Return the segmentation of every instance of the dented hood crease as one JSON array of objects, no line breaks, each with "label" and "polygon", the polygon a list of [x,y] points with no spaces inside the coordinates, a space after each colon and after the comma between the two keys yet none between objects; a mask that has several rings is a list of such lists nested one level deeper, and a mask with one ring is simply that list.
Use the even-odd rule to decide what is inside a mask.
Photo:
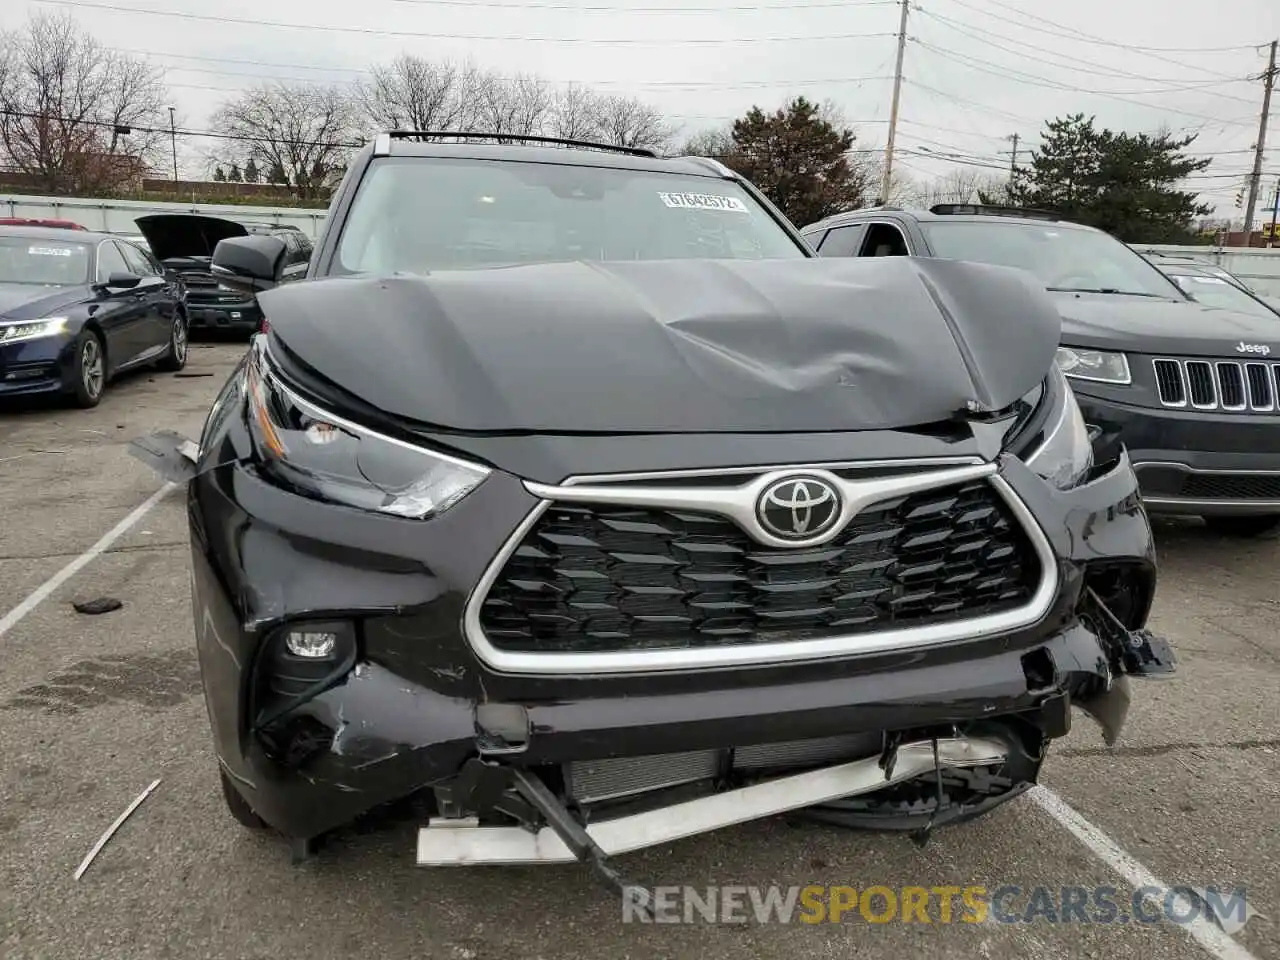
[{"label": "dented hood crease", "polygon": [[902,428],[945,420],[970,408],[1002,409],[1032,390],[1051,368],[1061,323],[1052,302],[1028,275],[1007,268],[950,261],[903,258],[813,260],[572,262],[381,277],[333,278],[285,285],[260,297],[273,337],[312,371],[385,414],[450,430],[583,433],[814,432]]}]

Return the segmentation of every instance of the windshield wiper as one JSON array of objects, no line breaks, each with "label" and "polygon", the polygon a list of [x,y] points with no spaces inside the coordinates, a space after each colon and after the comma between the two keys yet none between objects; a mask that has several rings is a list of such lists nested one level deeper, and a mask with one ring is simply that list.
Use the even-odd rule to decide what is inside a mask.
[{"label": "windshield wiper", "polygon": [[1146,292],[1120,290],[1116,288],[1076,288],[1048,287],[1049,292],[1065,292],[1084,293],[1141,297],[1163,299],[1160,295]]}]

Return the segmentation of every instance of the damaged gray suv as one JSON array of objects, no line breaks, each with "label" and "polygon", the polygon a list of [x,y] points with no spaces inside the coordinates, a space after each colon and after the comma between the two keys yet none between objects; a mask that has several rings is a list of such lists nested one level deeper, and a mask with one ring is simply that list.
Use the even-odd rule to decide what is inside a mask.
[{"label": "damaged gray suv", "polygon": [[1129,702],[1129,677],[1169,676],[1171,650],[1144,629],[1157,580],[1152,537],[1126,454],[1097,464],[1072,392],[1055,364],[1060,318],[1036,280],[1014,269],[925,259],[818,260],[757,189],[715,162],[586,144],[416,133],[380,136],[353,159],[303,280],[280,285],[285,245],[269,235],[223,239],[212,258],[220,283],[256,294],[267,326],[225,384],[197,442],[166,433],[137,442],[135,453],[188,488],[195,638],[226,804],[242,825],[278,831],[302,858],[328,833],[390,801],[421,797],[420,865],[585,861],[616,884],[610,856],[757,818],[793,811],[854,827],[926,831],[991,810],[1035,783],[1050,741],[1066,734],[1076,705],[1116,739]]}]

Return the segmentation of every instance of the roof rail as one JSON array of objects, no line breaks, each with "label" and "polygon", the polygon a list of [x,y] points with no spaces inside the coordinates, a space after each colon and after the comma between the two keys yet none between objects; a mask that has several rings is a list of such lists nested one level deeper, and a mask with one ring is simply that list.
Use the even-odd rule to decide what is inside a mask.
[{"label": "roof rail", "polygon": [[512,143],[545,144],[621,153],[638,157],[658,158],[658,154],[651,149],[580,140],[544,136],[507,133],[448,131],[391,130],[381,134],[375,141],[375,153],[381,155],[388,154],[392,140],[481,140]]},{"label": "roof rail", "polygon": [[716,158],[703,156],[694,154],[676,156],[672,159],[696,162],[710,169],[721,176],[729,178],[733,178],[737,176],[732,170]]},{"label": "roof rail", "polygon": [[995,216],[1016,217],[1054,221],[1060,220],[1059,215],[1051,211],[1032,208],[1022,208],[1011,206],[972,204],[953,204],[945,203],[932,206],[930,212],[937,215],[978,216]]}]

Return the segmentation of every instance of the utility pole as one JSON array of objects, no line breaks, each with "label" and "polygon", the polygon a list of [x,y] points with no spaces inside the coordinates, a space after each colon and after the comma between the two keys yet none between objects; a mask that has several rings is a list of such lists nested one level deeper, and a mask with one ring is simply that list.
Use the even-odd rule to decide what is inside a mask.
[{"label": "utility pole", "polygon": [[1250,186],[1244,222],[1244,238],[1245,246],[1250,246],[1253,224],[1261,181],[1269,112],[1271,107],[1271,97],[1277,71],[1277,48],[1279,41],[1273,40],[1270,45],[1269,65],[1263,76],[1264,82],[1264,96],[1253,168],[1250,178]]},{"label": "utility pole", "polygon": [[1278,178],[1274,189],[1272,201],[1272,213],[1270,235],[1266,244],[1267,248],[1272,248],[1280,238],[1277,234],[1277,219],[1280,214],[1280,178]]},{"label": "utility pole", "polygon": [[905,49],[907,36],[906,31],[909,6],[909,0],[901,0],[901,11],[898,38],[895,73],[884,166],[881,199],[882,204],[888,204],[891,185],[896,129],[898,118]]},{"label": "utility pole", "polygon": [[1012,192],[1016,175],[1018,152],[1018,147],[1020,139],[1019,134],[1015,133],[1008,138],[1012,144],[1009,188]]},{"label": "utility pole", "polygon": [[178,168],[176,146],[175,107],[171,106],[167,108],[170,116],[171,130],[171,138],[173,162],[173,178],[176,184],[178,180]]}]

